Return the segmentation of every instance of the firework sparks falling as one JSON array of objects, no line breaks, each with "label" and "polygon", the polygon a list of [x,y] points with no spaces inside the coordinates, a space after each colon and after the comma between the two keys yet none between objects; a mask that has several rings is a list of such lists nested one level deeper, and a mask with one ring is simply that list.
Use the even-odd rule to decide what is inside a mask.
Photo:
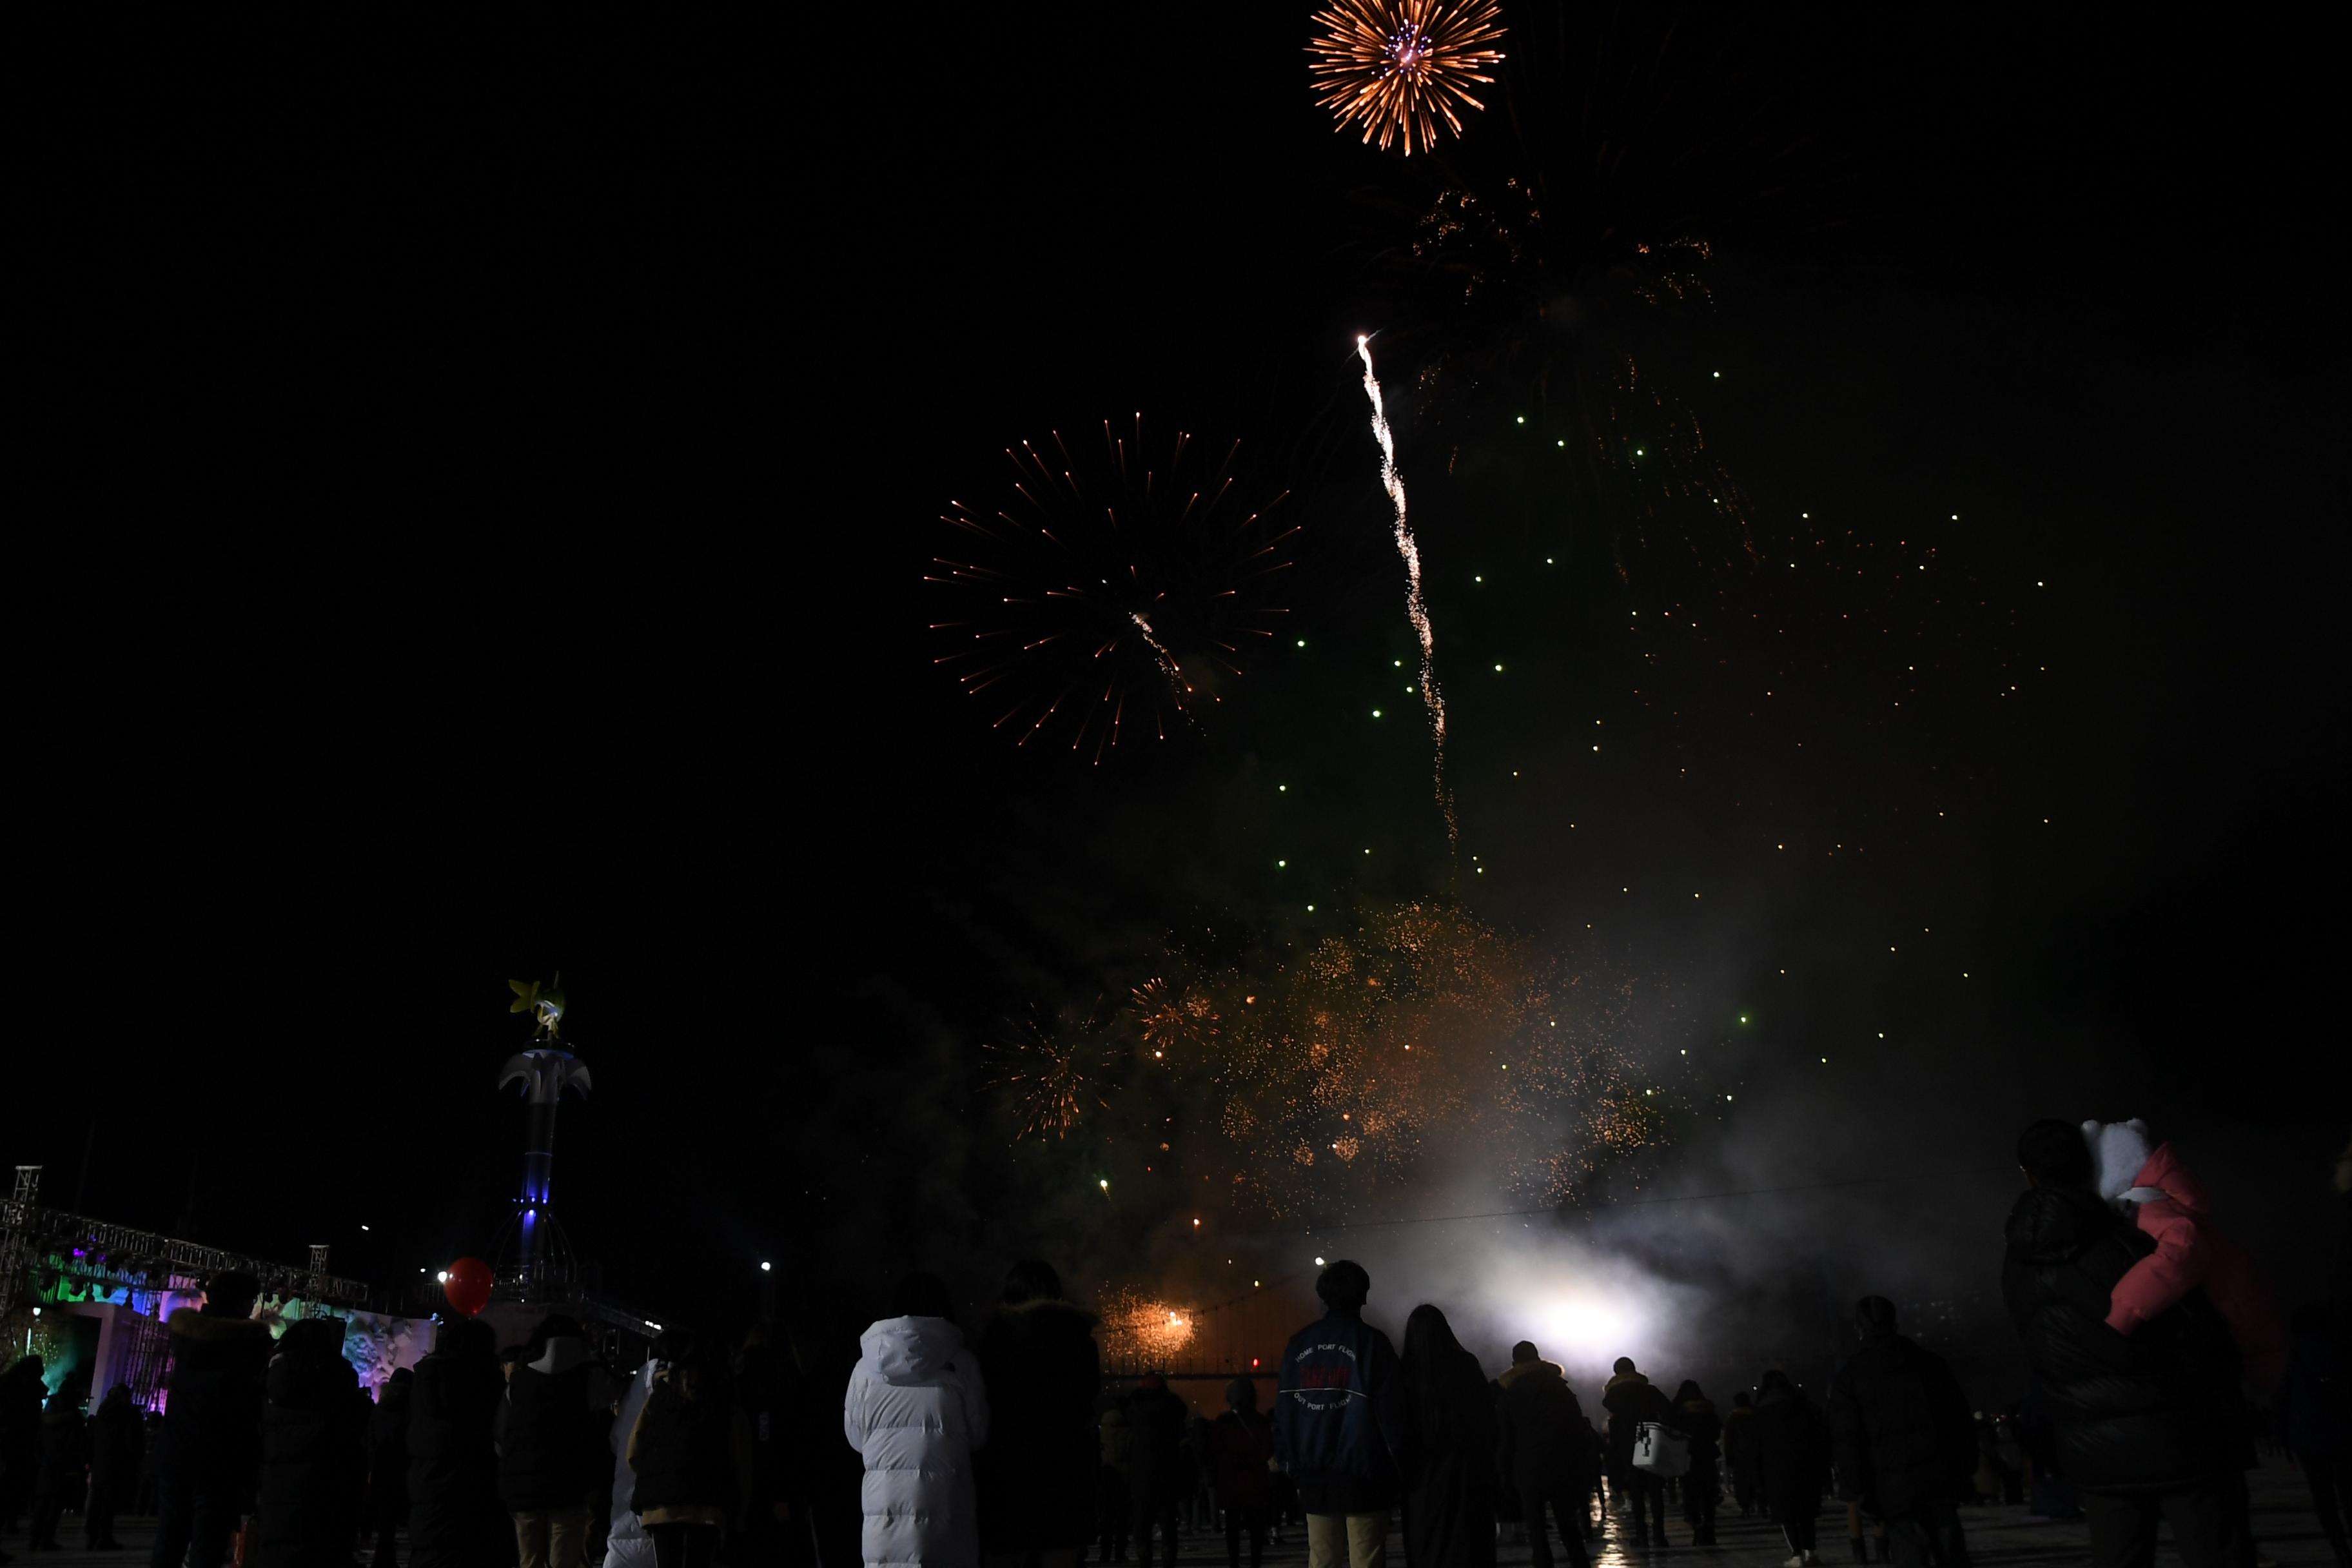
[{"label": "firework sparks falling", "polygon": [[1433,793],[1445,819],[1450,846],[1458,844],[1459,824],[1444,778],[1445,712],[1442,694],[1433,676],[1433,630],[1423,598],[1421,564],[1417,543],[1411,530],[1405,489],[1396,464],[1394,444],[1369,345],[1369,334],[1361,334],[1357,342],[1364,368],[1363,383],[1371,410],[1371,428],[1381,451],[1381,479],[1394,507],[1393,535],[1407,575],[1407,614],[1421,649],[1420,692],[1430,713],[1434,744]]},{"label": "firework sparks falling", "polygon": [[1401,139],[1404,154],[1433,148],[1440,117],[1457,137],[1463,133],[1455,105],[1482,110],[1483,102],[1469,90],[1471,83],[1490,84],[1495,79],[1482,70],[1502,61],[1502,50],[1487,47],[1503,36],[1496,0],[1340,0],[1314,17],[1324,31],[1308,44],[1319,105],[1335,112],[1340,129],[1360,121],[1364,142],[1385,151]]},{"label": "firework sparks falling", "polygon": [[1059,435],[1006,450],[1015,476],[1000,506],[953,504],[945,517],[955,554],[936,556],[927,576],[954,612],[930,627],[947,646],[934,662],[989,707],[991,723],[1026,742],[1058,742],[1100,764],[1126,738],[1165,737],[1221,703],[1255,639],[1271,640],[1285,611],[1275,600],[1291,533],[1267,519],[1283,496],[1252,506],[1234,473],[1240,443],[1214,453],[1180,433],[1171,446],[1148,446],[1139,416],[1130,432],[1103,423],[1100,442],[1065,443]]},{"label": "firework sparks falling", "polygon": [[1107,1105],[1095,1077],[1110,1064],[1108,1051],[1081,1031],[1066,1041],[1055,1038],[1033,1019],[1023,1024],[1010,1045],[989,1047],[999,1065],[992,1076],[1009,1094],[1021,1120],[1020,1137],[1052,1135],[1065,1139],[1089,1109]]},{"label": "firework sparks falling", "polygon": [[1196,1330],[1192,1314],[1163,1300],[1145,1296],[1129,1287],[1105,1290],[1101,1304],[1100,1321],[1105,1359],[1114,1366],[1156,1367],[1164,1365],[1191,1344]]}]

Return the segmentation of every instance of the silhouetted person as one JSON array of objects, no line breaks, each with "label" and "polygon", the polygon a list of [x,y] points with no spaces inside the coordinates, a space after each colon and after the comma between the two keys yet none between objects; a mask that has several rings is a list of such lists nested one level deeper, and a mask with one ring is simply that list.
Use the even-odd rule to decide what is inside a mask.
[{"label": "silhouetted person", "polygon": [[0,1531],[14,1531],[30,1506],[39,1462],[41,1422],[47,1395],[45,1381],[46,1363],[38,1353],[21,1355],[0,1377]]},{"label": "silhouetted person", "polygon": [[1099,1408],[1097,1419],[1100,1466],[1097,1498],[1100,1562],[1125,1561],[1130,1528],[1129,1471],[1132,1444],[1122,1394]]},{"label": "silhouetted person", "polygon": [[114,1536],[114,1521],[135,1489],[144,1441],[143,1415],[133,1403],[131,1391],[128,1384],[116,1384],[110,1391],[89,1421],[89,1486],[84,1510],[86,1544],[89,1550],[122,1550]]},{"label": "silhouetted person", "polygon": [[2293,1321],[2290,1356],[2280,1398],[2279,1429],[2288,1450],[2306,1479],[2319,1521],[2340,1568],[2352,1568],[2352,1546],[2347,1546],[2347,1510],[2352,1500],[2352,1356],[2348,1356],[2332,1310],[2323,1302],[2298,1311]]},{"label": "silhouetted person", "polygon": [[457,1319],[441,1324],[432,1351],[415,1366],[407,1436],[410,1568],[507,1568],[516,1561],[514,1530],[498,1498],[499,1464],[493,1432],[505,1389],[491,1328],[474,1319]]},{"label": "silhouetted person", "polygon": [[249,1510],[257,1481],[261,1452],[261,1418],[272,1342],[267,1326],[249,1315],[260,1285],[252,1277],[233,1271],[216,1275],[208,1282],[200,1307],[173,1310],[168,1322],[173,1368],[157,1443],[158,1521],[150,1568],[217,1568],[225,1559],[241,1515]]},{"label": "silhouetted person", "polygon": [[604,1460],[602,1432],[589,1399],[593,1359],[579,1324],[565,1314],[551,1314],[538,1325],[507,1383],[499,1447],[499,1496],[515,1531],[520,1568],[580,1568],[586,1548],[588,1497]]},{"label": "silhouetted person", "polygon": [[944,1283],[930,1274],[913,1273],[899,1281],[889,1316],[869,1326],[861,1341],[862,1355],[846,1391],[844,1420],[849,1444],[863,1457],[864,1559],[867,1564],[926,1563],[937,1568],[973,1568],[979,1557],[972,1454],[988,1441],[991,1423],[983,1373],[953,1320],[952,1300]]},{"label": "silhouetted person", "polygon": [[1979,1448],[1973,1419],[1959,1384],[1943,1361],[1896,1331],[1896,1308],[1883,1297],[1864,1297],[1856,1308],[1863,1345],[1834,1377],[1829,1405],[1839,1496],[1885,1524],[1893,1561],[1906,1568],[1924,1568],[1931,1561],[1948,1568],[1966,1568],[1969,1558],[1957,1505],[1971,1492]]},{"label": "silhouetted person", "polygon": [[1182,1453],[1187,1411],[1181,1400],[1167,1389],[1163,1376],[1148,1370],[1127,1396],[1125,1406],[1129,1445],[1129,1475],[1130,1518],[1140,1568],[1150,1568],[1153,1561],[1155,1528],[1165,1541],[1167,1562],[1173,1563],[1180,1552],[1177,1510],[1181,1492]]},{"label": "silhouetted person", "polygon": [[1275,1507],[1274,1440],[1271,1420],[1258,1410],[1257,1390],[1251,1379],[1236,1378],[1225,1389],[1226,1410],[1212,1426],[1209,1442],[1213,1484],[1217,1502],[1223,1508],[1228,1568],[1240,1568],[1240,1542],[1245,1531],[1250,1541],[1250,1568],[1261,1568]]},{"label": "silhouetted person", "polygon": [[415,1374],[410,1368],[395,1368],[381,1389],[368,1425],[369,1474],[368,1494],[369,1522],[375,1534],[374,1568],[396,1568],[396,1532],[406,1521],[408,1497],[408,1435]]},{"label": "silhouetted person", "polygon": [[1695,1380],[1685,1380],[1673,1396],[1676,1426],[1688,1439],[1689,1468],[1683,1479],[1684,1511],[1694,1529],[1694,1546],[1713,1546],[1716,1542],[1716,1516],[1721,1491],[1719,1463],[1722,1422],[1713,1403],[1706,1397]]},{"label": "silhouetted person", "polygon": [[[744,1447],[740,1415],[729,1390],[724,1360],[705,1350],[698,1337],[680,1337],[677,1358],[658,1368],[626,1450],[635,1474],[633,1505],[653,1540],[657,1568],[709,1568],[741,1491],[736,1457]],[[854,1426],[848,1434],[854,1447],[861,1435]],[[849,1394],[854,1405],[859,1395],[855,1382]]]},{"label": "silhouetted person", "polygon": [[82,1410],[86,1386],[71,1376],[47,1402],[40,1426],[40,1448],[28,1536],[28,1550],[51,1551],[60,1548],[55,1535],[67,1503],[82,1496],[88,1455],[87,1426]]},{"label": "silhouetted person", "polygon": [[1651,1545],[1654,1531],[1658,1546],[1665,1545],[1664,1479],[1636,1468],[1632,1461],[1642,1425],[1654,1422],[1670,1427],[1675,1426],[1671,1402],[1639,1372],[1631,1358],[1619,1358],[1614,1364],[1613,1374],[1605,1386],[1602,1402],[1609,1414],[1610,1468],[1630,1503],[1636,1547]]},{"label": "silhouetted person", "polygon": [[1582,1568],[1591,1562],[1583,1536],[1590,1516],[1586,1501],[1601,1463],[1591,1426],[1559,1366],[1540,1359],[1537,1345],[1522,1341],[1512,1348],[1512,1366],[1499,1378],[1500,1476],[1516,1494],[1528,1533],[1534,1568],[1551,1568],[1553,1560],[1545,1522],[1548,1507],[1556,1521],[1571,1563]]},{"label": "silhouetted person", "polygon": [[347,1568],[352,1561],[360,1479],[364,1475],[366,1408],[359,1396],[356,1372],[341,1352],[346,1325],[338,1318],[301,1320],[286,1325],[268,1366],[257,1508],[247,1552],[247,1568]]},{"label": "silhouetted person", "polygon": [[1384,1568],[1388,1519],[1400,1496],[1401,1478],[1394,1455],[1404,1442],[1407,1415],[1397,1354],[1386,1335],[1361,1321],[1370,1279],[1360,1265],[1344,1258],[1329,1265],[1318,1279],[1316,1291],[1327,1309],[1325,1317],[1294,1333],[1284,1352],[1275,1421],[1277,1454],[1295,1482],[1307,1517],[1310,1568],[1336,1568],[1344,1554],[1351,1568]]},{"label": "silhouetted person", "polygon": [[1752,1396],[1745,1390],[1735,1393],[1732,1410],[1725,1416],[1721,1439],[1725,1464],[1729,1471],[1734,1497],[1742,1518],[1749,1517],[1756,1506],[1760,1490],[1761,1452],[1757,1439]]},{"label": "silhouetted person", "polygon": [[975,1458],[979,1538],[983,1561],[992,1568],[1074,1568],[1095,1532],[1100,1443],[1093,1405],[1101,1384],[1099,1352],[1092,1336],[1093,1317],[1062,1299],[1062,1284],[1054,1268],[1040,1260],[1016,1262],[1006,1277],[998,1310],[983,1331],[978,1345],[990,1421],[989,1442]]},{"label": "silhouetted person", "polygon": [[1404,1479],[1403,1528],[1406,1561],[1413,1568],[1490,1568],[1496,1560],[1496,1423],[1494,1396],[1475,1357],[1461,1346],[1441,1309],[1425,1303],[1413,1309],[1408,1319],[1400,1371],[1407,1410],[1406,1442],[1398,1457]]},{"label": "silhouetted person", "polygon": [[1763,1498],[1772,1521],[1781,1528],[1790,1552],[1784,1568],[1801,1568],[1817,1563],[1817,1521],[1830,1461],[1828,1431],[1822,1415],[1783,1373],[1773,1369],[1760,1378],[1755,1406]]},{"label": "silhouetted person", "polygon": [[2152,1245],[2093,1191],[2094,1161],[2079,1126],[2046,1120],[2025,1130],[2017,1156],[2030,1184],[2008,1217],[2003,1297],[2025,1346],[2049,1426],[2054,1467],[2078,1491],[2090,1527],[2093,1568],[2144,1568],[2152,1561],[2158,1517],[2169,1523],[2187,1568],[2238,1568],[2245,1543],[2235,1475],[2237,1350],[2227,1328],[2198,1292],[2153,1315],[2126,1339],[2106,1325],[2112,1289]]}]

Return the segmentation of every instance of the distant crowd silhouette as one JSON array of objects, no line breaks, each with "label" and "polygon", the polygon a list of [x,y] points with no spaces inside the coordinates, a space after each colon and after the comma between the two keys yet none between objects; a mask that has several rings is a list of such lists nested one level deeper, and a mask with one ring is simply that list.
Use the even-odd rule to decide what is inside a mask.
[{"label": "distant crowd silhouette", "polygon": [[[730,1353],[704,1334],[662,1331],[639,1366],[623,1367],[563,1311],[548,1312],[522,1343],[502,1348],[483,1321],[444,1321],[430,1352],[369,1396],[342,1352],[341,1320],[263,1321],[253,1279],[225,1273],[170,1321],[168,1399],[151,1415],[120,1385],[90,1409],[89,1387],[23,1352],[0,1371],[0,1526],[46,1552],[78,1510],[87,1551],[112,1551],[124,1515],[153,1514],[151,1568],[346,1568],[371,1544],[374,1568],[845,1568],[845,1564],[1072,1568],[1089,1556],[1150,1568],[1221,1532],[1228,1568],[1301,1531],[1309,1568],[1383,1568],[1393,1531],[1412,1568],[1487,1568],[1523,1543],[1534,1568],[1590,1568],[1598,1542],[1636,1552],[1718,1550],[1721,1513],[1775,1529],[1787,1568],[1819,1563],[1818,1520],[1842,1500],[1853,1561],[1969,1568],[1964,1506],[1995,1502],[2084,1523],[2094,1568],[2148,1568],[2164,1525],[2188,1568],[2258,1568],[2246,1475],[2263,1432],[2294,1458],[2336,1563],[2352,1566],[2344,1521],[2352,1440],[2347,1357],[2334,1308],[2314,1303],[2285,1322],[2178,1152],[2139,1124],[2042,1121],[2015,1145],[2026,1186],[2008,1216],[2000,1289],[2032,1376],[2023,1403],[1990,1415],[1975,1412],[1949,1366],[1901,1332],[1894,1302],[1867,1295],[1853,1310],[1858,1344],[1819,1400],[1777,1368],[1720,1406],[1692,1379],[1666,1388],[1620,1357],[1590,1416],[1560,1365],[1524,1340],[1491,1380],[1435,1303],[1411,1309],[1401,1351],[1365,1317],[1373,1280],[1354,1260],[1332,1261],[1315,1282],[1323,1312],[1288,1339],[1269,1412],[1253,1378],[1233,1379],[1213,1418],[1194,1412],[1158,1372],[1110,1388],[1087,1315],[1043,1261],[1015,1263],[981,1331],[968,1341],[940,1278],[907,1274],[882,1317],[830,1359],[756,1329]],[[2336,1163],[2336,1193],[2352,1189],[2351,1148]]]}]

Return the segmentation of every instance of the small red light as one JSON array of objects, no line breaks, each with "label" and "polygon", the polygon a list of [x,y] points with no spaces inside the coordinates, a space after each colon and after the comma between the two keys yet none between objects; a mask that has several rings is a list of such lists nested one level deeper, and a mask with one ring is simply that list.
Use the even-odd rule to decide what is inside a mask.
[{"label": "small red light", "polygon": [[1251,1364],[1255,1370],[1260,1366],[1260,1359],[1254,1357]]}]

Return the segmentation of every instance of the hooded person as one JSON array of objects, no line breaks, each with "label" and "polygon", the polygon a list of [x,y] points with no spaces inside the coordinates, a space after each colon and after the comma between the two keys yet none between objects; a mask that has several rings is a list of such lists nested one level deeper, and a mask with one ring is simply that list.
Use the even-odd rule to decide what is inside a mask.
[{"label": "hooded person", "polygon": [[2123,1274],[2111,1291],[2106,1325],[2127,1336],[2197,1289],[2229,1324],[2243,1362],[2245,1376],[2258,1401],[2267,1401],[2284,1373],[2289,1343],[2284,1321],[2248,1254],[2216,1225],[2207,1193],[2168,1142],[2151,1147],[2144,1121],[2085,1122],[2082,1130],[2094,1152],[2098,1194],[2127,1215],[2155,1247]]},{"label": "hooded person", "polygon": [[1676,1425],[1672,1402],[1639,1371],[1631,1358],[1622,1357],[1615,1362],[1612,1374],[1604,1388],[1602,1403],[1608,1413],[1609,1464],[1630,1501],[1636,1546],[1651,1545],[1654,1531],[1657,1546],[1665,1545],[1664,1479],[1636,1468],[1632,1461],[1642,1425],[1654,1422],[1671,1428]]},{"label": "hooded person", "polygon": [[1755,1407],[1762,1494],[1772,1521],[1780,1527],[1790,1552],[1783,1568],[1803,1568],[1817,1563],[1817,1521],[1830,1461],[1829,1436],[1822,1414],[1783,1372],[1767,1371],[1759,1381]]},{"label": "hooded person", "polygon": [[972,1458],[990,1436],[990,1411],[982,1368],[953,1321],[952,1301],[945,1284],[933,1275],[917,1272],[901,1280],[893,1297],[892,1315],[874,1322],[861,1337],[861,1356],[850,1379],[844,1407],[844,1433],[864,1463],[862,1550],[868,1568],[923,1563],[936,1568],[974,1568],[979,1552]]},{"label": "hooded person", "polygon": [[410,1568],[511,1568],[516,1542],[512,1524],[499,1500],[495,1427],[505,1389],[491,1327],[474,1319],[456,1319],[441,1323],[432,1351],[415,1367],[407,1436]]},{"label": "hooded person", "polygon": [[593,1356],[578,1323],[565,1314],[551,1314],[537,1326],[507,1383],[499,1445],[499,1497],[515,1529],[520,1568],[580,1568],[586,1545],[588,1497],[601,1465],[603,1444],[590,1394]]},{"label": "hooded person", "polygon": [[1403,1525],[1407,1561],[1414,1568],[1491,1568],[1496,1560],[1496,1423],[1495,1400],[1476,1358],[1460,1344],[1441,1308],[1424,1302],[1409,1314],[1399,1373],[1407,1409],[1407,1441],[1398,1458],[1404,1480]]},{"label": "hooded person", "polygon": [[2094,1158],[2078,1124],[2044,1120],[2020,1135],[2016,1158],[2030,1184],[2012,1207],[2006,1227],[2002,1298],[2027,1352],[2052,1467],[2082,1497],[2095,1568],[2147,1562],[2160,1517],[2169,1523],[2187,1568],[2235,1568],[2246,1546],[2233,1467],[2242,1433],[2236,1398],[2238,1351],[2225,1323],[2195,1290],[2122,1336],[2106,1322],[2115,1287],[2152,1246],[2096,1193]]},{"label": "hooded person", "polygon": [[1694,1529],[1694,1546],[1713,1546],[1716,1542],[1716,1514],[1720,1497],[1720,1442],[1723,1425],[1713,1403],[1706,1397],[1696,1380],[1685,1380],[1673,1397],[1677,1427],[1688,1439],[1689,1470],[1683,1479],[1685,1516]]},{"label": "hooded person", "polygon": [[1979,1452],[1975,1420],[1958,1381],[1945,1363],[1896,1331],[1896,1310],[1892,1301],[1875,1296],[1862,1299],[1855,1310],[1862,1345],[1832,1381],[1828,1411],[1839,1497],[1885,1521],[1892,1559],[1905,1568],[1924,1568],[1931,1560],[1948,1568],[1966,1568],[1969,1558],[1957,1505],[1970,1495]]},{"label": "hooded person", "polygon": [[368,1523],[375,1537],[374,1568],[397,1568],[396,1534],[407,1519],[408,1434],[415,1379],[412,1368],[394,1368],[380,1390],[367,1428],[369,1476],[367,1492]]},{"label": "hooded person", "polygon": [[1386,1335],[1361,1319],[1370,1283],[1367,1270],[1352,1260],[1339,1259],[1326,1268],[1315,1285],[1327,1314],[1291,1336],[1281,1362],[1278,1403],[1274,1416],[1277,1456],[1296,1483],[1307,1522],[1310,1568],[1335,1568],[1344,1556],[1352,1568],[1384,1568],[1388,1519],[1400,1496],[1402,1479],[1395,1457],[1405,1442],[1408,1415],[1398,1355]]},{"label": "hooded person", "polygon": [[261,1462],[262,1415],[272,1343],[268,1327],[250,1315],[260,1286],[252,1276],[228,1270],[208,1280],[200,1306],[173,1310],[168,1321],[171,1363],[168,1391],[157,1440],[158,1520],[150,1568],[220,1568],[242,1515],[250,1510]]},{"label": "hooded person", "polygon": [[28,1534],[29,1550],[58,1550],[57,1531],[68,1501],[81,1498],[88,1455],[87,1423],[82,1407],[86,1398],[86,1385],[71,1374],[47,1401],[40,1422],[38,1459]]},{"label": "hooded person", "polygon": [[1187,1410],[1181,1399],[1169,1390],[1162,1373],[1147,1370],[1125,1399],[1126,1426],[1129,1437],[1128,1476],[1130,1521],[1141,1568],[1150,1568],[1153,1560],[1155,1530],[1165,1542],[1167,1561],[1173,1563],[1179,1552],[1178,1506],[1181,1496]]},{"label": "hooded person", "polygon": [[977,1347],[991,1427],[987,1446],[977,1454],[974,1468],[979,1540],[982,1557],[996,1568],[1073,1568],[1095,1533],[1100,1446],[1094,1403],[1101,1384],[1099,1351],[1092,1336],[1093,1317],[1065,1300],[1059,1275],[1043,1260],[1015,1262],[1006,1277],[998,1309],[982,1332]]},{"label": "hooded person", "polygon": [[1208,1442],[1211,1479],[1217,1504],[1223,1509],[1228,1568],[1240,1568],[1240,1542],[1245,1531],[1251,1542],[1250,1568],[1261,1568],[1276,1502],[1272,1469],[1276,1458],[1271,1421],[1258,1410],[1257,1385],[1248,1378],[1235,1378],[1227,1384],[1224,1394],[1227,1410],[1212,1424]]},{"label": "hooded person", "polygon": [[366,1410],[358,1394],[357,1373],[341,1352],[346,1326],[340,1318],[304,1319],[287,1325],[268,1364],[262,1426],[262,1453],[257,1509],[247,1552],[247,1568],[348,1568],[358,1522],[356,1506],[366,1461]]},{"label": "hooded person", "polygon": [[1496,1406],[1500,1432],[1498,1469],[1502,1481],[1515,1492],[1528,1533],[1534,1568],[1550,1568],[1553,1561],[1546,1525],[1547,1505],[1554,1515],[1571,1563],[1582,1568],[1591,1561],[1584,1537],[1590,1516],[1587,1500],[1601,1465],[1592,1429],[1559,1366],[1541,1359],[1536,1344],[1523,1341],[1512,1347],[1512,1365],[1496,1381],[1501,1394]]},{"label": "hooded person", "polygon": [[134,1489],[145,1437],[143,1420],[128,1384],[116,1384],[89,1421],[89,1489],[84,1510],[86,1544],[89,1550],[122,1551],[113,1533],[114,1521]]}]

